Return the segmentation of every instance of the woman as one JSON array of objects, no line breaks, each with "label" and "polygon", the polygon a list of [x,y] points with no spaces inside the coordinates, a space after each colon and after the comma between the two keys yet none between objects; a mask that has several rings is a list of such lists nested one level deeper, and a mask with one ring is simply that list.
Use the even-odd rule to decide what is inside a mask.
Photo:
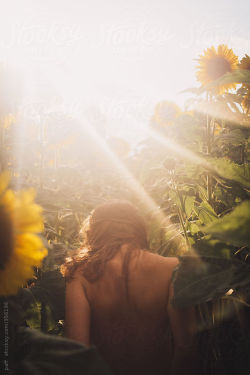
[{"label": "woman", "polygon": [[98,206],[89,217],[83,228],[85,240],[84,247],[79,254],[64,265],[63,271],[66,278],[66,289],[65,332],[67,337],[78,341],[88,346],[94,344],[115,374],[183,374],[194,373],[194,338],[195,316],[192,310],[175,310],[170,302],[173,291],[171,284],[172,273],[178,262],[177,258],[166,258],[148,251],[146,228],[144,222],[133,205],[126,201],[111,201]]}]

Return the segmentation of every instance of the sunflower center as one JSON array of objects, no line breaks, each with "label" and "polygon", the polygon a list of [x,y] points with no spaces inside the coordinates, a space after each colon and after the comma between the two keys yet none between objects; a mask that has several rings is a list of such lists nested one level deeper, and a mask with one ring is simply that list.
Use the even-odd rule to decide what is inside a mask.
[{"label": "sunflower center", "polygon": [[210,80],[215,80],[219,78],[228,72],[231,72],[231,67],[230,63],[223,57],[219,56],[212,59],[207,62],[207,73],[209,77]]},{"label": "sunflower center", "polygon": [[0,205],[0,270],[3,269],[10,258],[13,251],[14,242],[13,237],[13,230],[12,221],[9,215],[6,211],[4,207],[5,206]]}]

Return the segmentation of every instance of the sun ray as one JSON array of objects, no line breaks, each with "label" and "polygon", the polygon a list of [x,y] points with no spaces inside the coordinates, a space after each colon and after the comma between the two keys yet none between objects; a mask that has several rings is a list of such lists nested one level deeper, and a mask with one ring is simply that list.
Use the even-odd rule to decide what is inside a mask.
[{"label": "sun ray", "polygon": [[[103,152],[109,159],[115,169],[123,176],[125,181],[127,185],[138,197],[145,207],[151,211],[151,212],[159,222],[159,224],[164,225],[167,230],[171,230],[173,233],[172,224],[169,217],[165,215],[160,208],[152,198],[145,190],[143,187],[132,174],[122,162],[109,147],[100,135],[96,131],[95,129],[89,126],[87,122],[83,122],[82,120],[79,120],[79,130],[81,131],[86,130],[90,136],[98,145]],[[180,238],[182,239],[180,232],[175,231],[176,236],[177,237],[173,239],[180,244]]]},{"label": "sun ray", "polygon": [[153,128],[148,128],[148,132],[149,136],[151,136],[157,141],[168,148],[169,149],[179,157],[190,160],[192,162],[198,165],[200,165],[206,168],[211,169],[213,168],[212,165],[203,158],[200,157],[190,150],[179,144],[173,140],[168,138],[167,137],[162,135],[158,132],[152,129]]},{"label": "sun ray", "polygon": [[229,107],[223,102],[208,102],[204,101],[200,103],[199,103],[193,107],[197,112],[205,114],[217,119],[226,121],[230,122],[230,125],[235,126],[240,126],[238,125],[250,128],[250,120],[249,116],[246,116],[246,114],[242,112],[231,111]]}]

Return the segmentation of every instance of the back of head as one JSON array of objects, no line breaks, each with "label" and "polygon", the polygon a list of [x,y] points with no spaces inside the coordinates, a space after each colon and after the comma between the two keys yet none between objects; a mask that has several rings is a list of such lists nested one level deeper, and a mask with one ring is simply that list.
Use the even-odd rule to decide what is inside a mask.
[{"label": "back of head", "polygon": [[147,240],[145,224],[143,220],[139,215],[137,210],[129,201],[113,200],[99,206],[93,211],[88,220],[85,235],[86,245],[93,251],[101,250],[104,246],[106,248],[115,246],[119,247],[125,244],[132,244],[136,247],[144,248],[147,247]]},{"label": "back of head", "polygon": [[[122,200],[113,200],[104,203],[95,208],[90,215],[85,221],[83,227],[83,231],[84,243],[83,248],[76,257],[70,259],[63,267],[63,272],[66,278],[71,278],[75,270],[79,264],[83,265],[84,275],[89,281],[94,281],[101,277],[104,271],[105,263],[114,257],[124,243],[128,246],[128,254],[137,249],[144,249],[148,247],[147,240],[146,227],[143,219],[139,214],[137,210],[130,202]],[[127,257],[125,268],[127,269],[129,257]]]}]

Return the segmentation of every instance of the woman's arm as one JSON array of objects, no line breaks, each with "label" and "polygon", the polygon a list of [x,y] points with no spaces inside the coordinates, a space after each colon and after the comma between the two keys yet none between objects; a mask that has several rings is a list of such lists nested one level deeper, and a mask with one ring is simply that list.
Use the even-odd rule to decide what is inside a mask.
[{"label": "woman's arm", "polygon": [[85,293],[83,285],[81,280],[78,276],[76,278],[66,283],[65,306],[65,336],[69,338],[77,341],[88,346],[90,345],[90,307],[87,299]]}]

